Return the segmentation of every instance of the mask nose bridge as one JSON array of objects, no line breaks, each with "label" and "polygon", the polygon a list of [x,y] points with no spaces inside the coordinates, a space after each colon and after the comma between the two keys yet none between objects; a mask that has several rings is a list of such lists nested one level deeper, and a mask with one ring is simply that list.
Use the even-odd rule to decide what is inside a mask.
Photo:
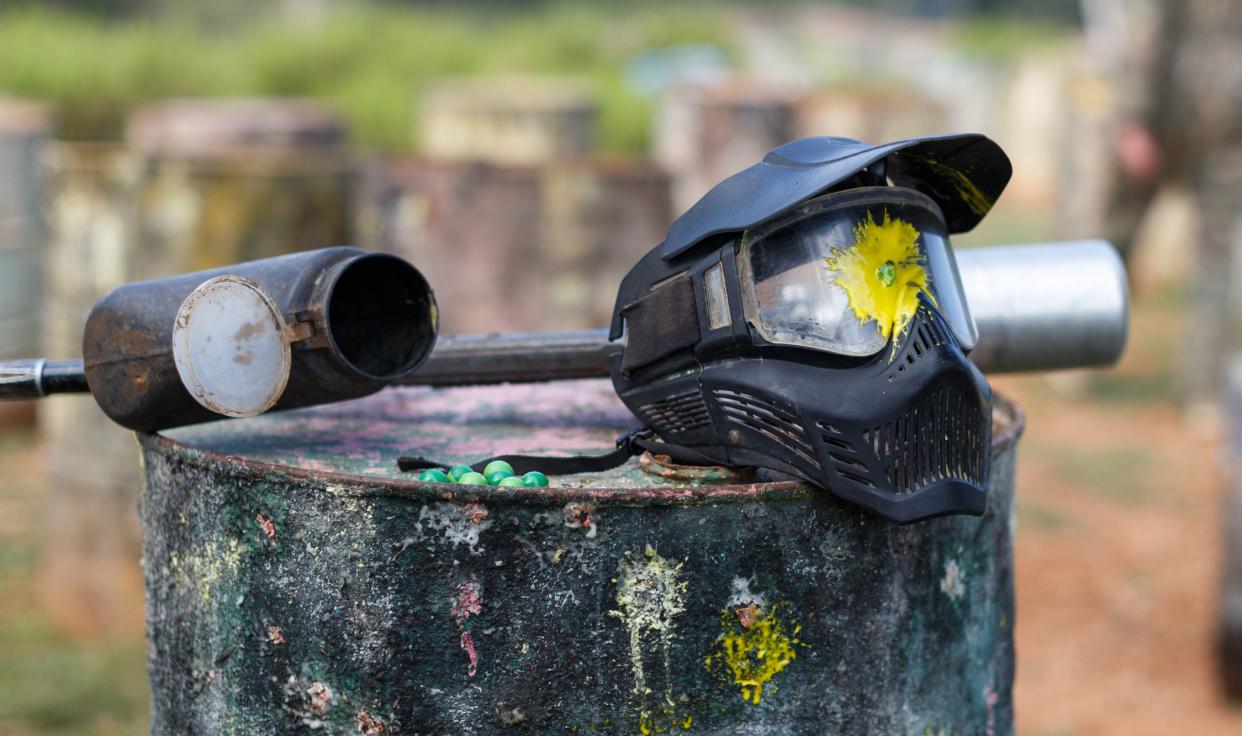
[{"label": "mask nose bridge", "polygon": [[920,294],[918,308],[902,333],[893,337],[888,348],[879,354],[885,358],[879,362],[878,374],[884,375],[889,383],[905,378],[916,366],[935,354],[954,350],[965,357],[965,352],[952,329],[935,304],[925,294]]}]

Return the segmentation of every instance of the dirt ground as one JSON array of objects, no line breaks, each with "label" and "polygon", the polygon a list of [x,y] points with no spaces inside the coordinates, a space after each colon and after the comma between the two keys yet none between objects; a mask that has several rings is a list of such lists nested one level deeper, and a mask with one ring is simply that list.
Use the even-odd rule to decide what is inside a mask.
[{"label": "dirt ground", "polygon": [[1054,378],[1001,378],[993,384],[1022,403],[1029,419],[1019,456],[1017,544],[1017,721],[1020,736],[1072,736],[1102,734],[1242,734],[1242,709],[1228,706],[1220,693],[1215,666],[1216,599],[1221,552],[1220,503],[1223,479],[1219,430],[1187,423],[1174,399],[1179,312],[1168,298],[1137,304],[1132,314],[1132,343],[1119,369],[1108,374]]}]

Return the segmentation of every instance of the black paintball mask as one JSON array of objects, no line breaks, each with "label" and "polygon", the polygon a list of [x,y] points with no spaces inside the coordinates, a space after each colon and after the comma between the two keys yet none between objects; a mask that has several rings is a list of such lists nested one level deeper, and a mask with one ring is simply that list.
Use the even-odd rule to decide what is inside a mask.
[{"label": "black paintball mask", "polygon": [[967,358],[978,337],[947,236],[973,228],[990,208],[1011,176],[1009,160],[997,145],[979,134],[904,140],[878,147],[843,138],[805,138],[773,150],[762,162],[723,181],[670,227],[665,241],[645,256],[622,281],[610,335],[626,342],[612,362],[612,379],[620,398],[659,439],[659,450],[680,463],[758,467],[800,478],[895,521],[910,522],[947,513],[983,514],[990,460],[991,394],[986,379]]}]

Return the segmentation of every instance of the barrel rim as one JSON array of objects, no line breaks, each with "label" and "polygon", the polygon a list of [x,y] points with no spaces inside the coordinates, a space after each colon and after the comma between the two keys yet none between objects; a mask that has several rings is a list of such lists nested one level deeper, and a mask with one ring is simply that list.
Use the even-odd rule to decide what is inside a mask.
[{"label": "barrel rim", "polygon": [[[820,493],[802,481],[787,481],[708,485],[682,488],[570,487],[525,488],[429,483],[413,479],[377,477],[311,469],[265,462],[191,446],[158,434],[137,433],[143,451],[157,451],[202,468],[237,477],[265,477],[320,484],[338,495],[355,496],[395,496],[421,501],[549,506],[583,502],[595,506],[660,506],[807,499]],[[1004,424],[1000,431],[993,433],[991,451],[994,458],[1014,448],[1025,429],[1026,413],[1013,401],[994,392],[994,410]]]}]

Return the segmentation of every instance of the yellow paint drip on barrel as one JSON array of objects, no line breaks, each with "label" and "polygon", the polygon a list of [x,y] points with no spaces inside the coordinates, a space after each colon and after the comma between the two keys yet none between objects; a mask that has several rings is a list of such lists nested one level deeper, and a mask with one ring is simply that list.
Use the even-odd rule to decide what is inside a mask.
[{"label": "yellow paint drip on barrel", "polygon": [[933,300],[923,257],[918,246],[919,232],[908,222],[899,218],[891,218],[886,210],[878,224],[869,212],[865,221],[857,224],[854,229],[855,243],[847,249],[833,249],[831,257],[825,259],[830,272],[834,274],[833,282],[842,288],[848,297],[850,309],[861,322],[874,321],[883,337],[901,336],[918,308],[918,294],[923,293]]},{"label": "yellow paint drip on barrel", "polygon": [[204,542],[192,555],[182,556],[175,554],[169,558],[169,567],[174,580],[180,585],[197,592],[200,603],[205,607],[210,603],[213,591],[219,583],[235,579],[241,568],[242,557],[245,549],[237,539],[230,539],[220,545],[213,541]]}]

